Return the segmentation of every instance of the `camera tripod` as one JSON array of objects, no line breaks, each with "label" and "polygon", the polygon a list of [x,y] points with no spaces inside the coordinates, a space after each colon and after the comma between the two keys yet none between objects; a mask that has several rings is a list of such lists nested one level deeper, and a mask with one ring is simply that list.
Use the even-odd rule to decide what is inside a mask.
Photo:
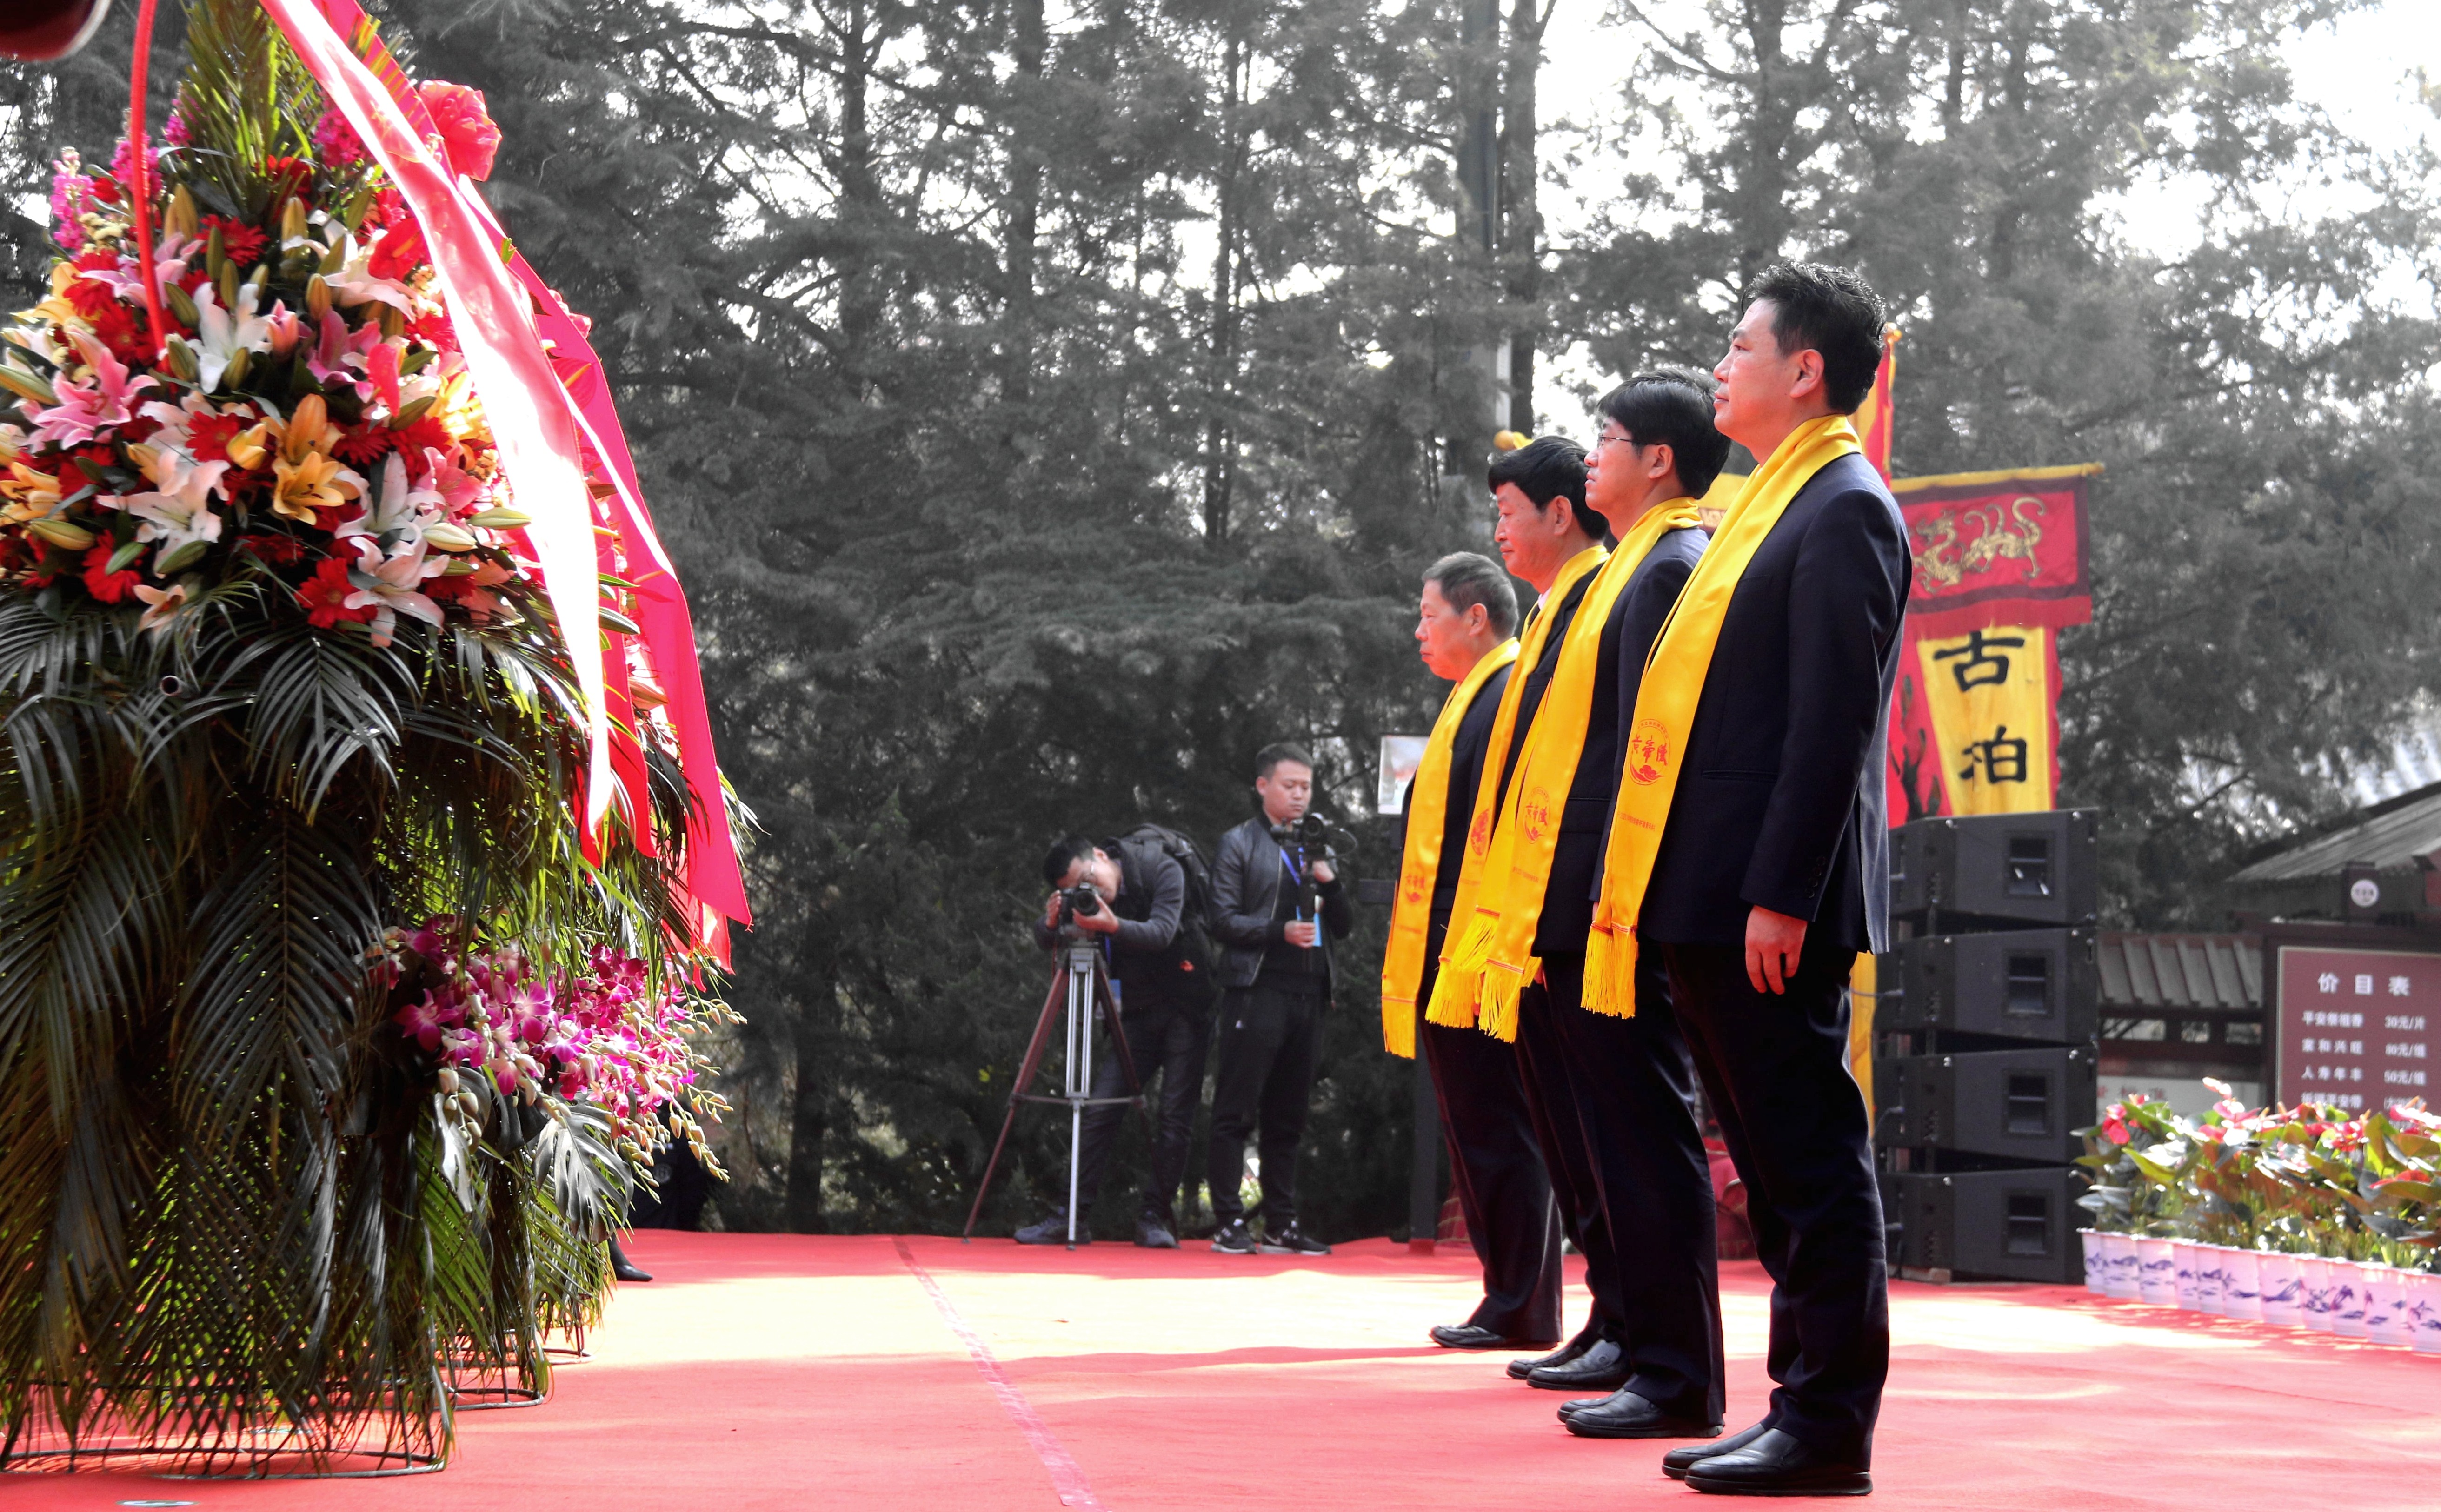
[{"label": "camera tripod", "polygon": [[[1143,1113],[1142,1085],[1124,1034],[1097,944],[1085,937],[1064,941],[1064,960],[1058,968],[1015,1083],[1003,1125],[976,1194],[961,1241],[970,1239],[1022,1102],[1065,1103],[1071,1113],[1071,1142],[1066,1209],[1067,1247],[1074,1250],[1077,1240],[1079,1168],[1083,1114],[1087,1107],[1130,1104]],[[1094,1097],[1092,1030],[1097,1017],[1107,1026],[1130,1094],[1123,1097]],[[1062,1091],[1057,1094],[1029,1092],[1063,1003],[1066,1037]]]}]

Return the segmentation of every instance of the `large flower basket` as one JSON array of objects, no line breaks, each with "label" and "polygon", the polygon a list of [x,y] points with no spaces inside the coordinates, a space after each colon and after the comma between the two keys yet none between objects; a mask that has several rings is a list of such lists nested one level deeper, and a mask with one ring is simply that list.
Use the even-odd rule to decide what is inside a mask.
[{"label": "large flower basket", "polygon": [[473,92],[408,81],[347,0],[192,0],[189,66],[159,140],[136,124],[108,167],[63,156],[54,199],[60,252],[45,300],[16,316],[0,350],[0,1467],[22,1468],[140,1461],[199,1474],[399,1473],[443,1463],[455,1410],[547,1396],[550,1334],[580,1335],[601,1317],[607,1239],[660,1141],[702,1138],[696,1029],[714,1017],[722,917],[745,913],[680,599],[658,554],[613,419],[551,363],[589,359],[580,328],[495,241],[473,188],[497,141]]}]

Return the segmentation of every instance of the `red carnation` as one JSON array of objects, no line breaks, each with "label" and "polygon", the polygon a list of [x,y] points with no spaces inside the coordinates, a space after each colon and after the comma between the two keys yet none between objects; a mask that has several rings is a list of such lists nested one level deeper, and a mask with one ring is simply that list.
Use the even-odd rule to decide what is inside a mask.
[{"label": "red carnation", "polygon": [[371,606],[347,607],[344,601],[354,590],[349,581],[349,568],[344,561],[335,557],[326,557],[317,564],[315,573],[300,588],[300,598],[309,609],[309,624],[316,628],[329,628],[341,621],[367,622],[374,617],[375,611]]},{"label": "red carnation", "polygon": [[499,132],[489,117],[482,93],[470,87],[435,81],[419,85],[417,94],[442,134],[451,169],[479,182],[490,176],[501,137]]},{"label": "red carnation", "polygon": [[241,268],[248,267],[262,257],[267,239],[264,233],[255,226],[216,215],[209,215],[203,218],[206,228],[217,227],[221,233],[223,249],[226,256]]},{"label": "red carnation", "polygon": [[142,573],[132,567],[115,571],[109,570],[108,565],[117,549],[112,543],[104,542],[95,546],[85,553],[82,580],[90,595],[100,603],[114,604],[120,603],[136,584],[141,581]]}]

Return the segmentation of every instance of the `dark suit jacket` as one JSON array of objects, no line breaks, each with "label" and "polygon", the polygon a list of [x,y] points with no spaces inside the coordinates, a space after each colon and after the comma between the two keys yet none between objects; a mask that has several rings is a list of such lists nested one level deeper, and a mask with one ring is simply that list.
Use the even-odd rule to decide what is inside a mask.
[{"label": "dark suit jacket", "polygon": [[[1454,737],[1443,836],[1430,907],[1429,953],[1437,956],[1459,879],[1475,799],[1500,699],[1513,669],[1513,663],[1492,674],[1478,689]],[[1411,782],[1405,797],[1398,854],[1404,855],[1405,826],[1411,819],[1416,787]]]},{"label": "dark suit jacket", "polygon": [[1537,956],[1582,954],[1591,922],[1594,895],[1606,847],[1607,820],[1620,765],[1621,733],[1616,710],[1624,695],[1632,711],[1635,685],[1651,646],[1709,538],[1701,530],[1673,531],[1660,537],[1616,601],[1601,637],[1583,748],[1564,809],[1534,947]]},{"label": "dark suit jacket", "polygon": [[1746,567],[1730,601],[1708,674],[1639,925],[1640,938],[1658,944],[1741,944],[1754,905],[1810,921],[1808,939],[1853,950],[1883,947],[1887,942],[1888,847],[1885,809],[1886,722],[1912,567],[1904,520],[1889,488],[1859,455],[1825,466],[1800,490]]},{"label": "dark suit jacket", "polygon": [[1598,575],[1598,570],[1582,575],[1561,601],[1543,604],[1543,611],[1555,617],[1535,663],[1530,668],[1512,662],[1511,675],[1528,678],[1521,696],[1511,741],[1505,757],[1497,799],[1502,804],[1525,746],[1525,739],[1546,692],[1570,624]]}]

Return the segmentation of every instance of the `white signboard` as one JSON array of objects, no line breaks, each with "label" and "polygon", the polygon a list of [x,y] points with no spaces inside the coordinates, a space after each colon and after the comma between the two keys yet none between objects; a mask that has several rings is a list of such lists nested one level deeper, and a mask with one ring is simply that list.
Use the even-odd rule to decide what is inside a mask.
[{"label": "white signboard", "polygon": [[1401,813],[1406,789],[1421,762],[1429,742],[1429,737],[1420,735],[1386,735],[1382,738],[1378,784],[1377,811],[1383,816]]}]

